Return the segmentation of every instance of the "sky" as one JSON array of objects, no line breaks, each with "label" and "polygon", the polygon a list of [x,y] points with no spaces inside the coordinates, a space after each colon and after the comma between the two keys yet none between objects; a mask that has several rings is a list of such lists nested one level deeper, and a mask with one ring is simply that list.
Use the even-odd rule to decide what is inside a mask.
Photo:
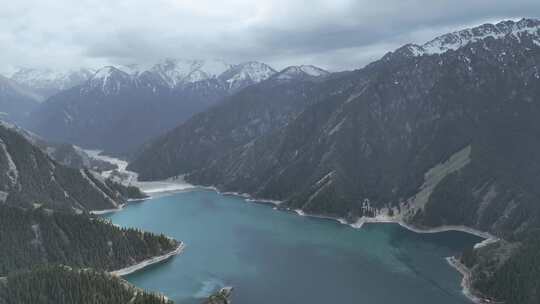
[{"label": "sky", "polygon": [[278,70],[290,65],[311,64],[333,71],[348,70],[359,68],[406,43],[422,43],[444,33],[488,22],[495,22],[505,19],[540,18],[540,0],[292,0],[54,0],[3,0],[0,6],[0,44],[2,48],[0,59],[0,73],[8,73],[19,67],[28,67],[61,69],[110,65],[123,65],[135,63],[149,65],[165,58],[200,59],[217,59],[232,63],[254,60],[268,63]]}]

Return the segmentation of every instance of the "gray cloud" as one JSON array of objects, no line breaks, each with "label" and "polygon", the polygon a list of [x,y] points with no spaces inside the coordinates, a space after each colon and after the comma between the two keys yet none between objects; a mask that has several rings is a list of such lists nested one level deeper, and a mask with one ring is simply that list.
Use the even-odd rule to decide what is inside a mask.
[{"label": "gray cloud", "polygon": [[201,0],[120,0],[116,1],[102,0],[41,0],[20,0],[4,3],[0,12],[0,43],[3,47],[0,63],[0,71],[5,72],[17,66],[60,67],[97,66],[106,64],[151,63],[166,57],[187,58],[214,58],[234,62],[257,60],[267,62],[279,68],[292,64],[314,64],[333,70],[358,68],[402,44],[410,42],[421,43],[445,32],[486,22],[540,16],[540,1],[536,0],[440,0],[436,1],[420,0],[296,0],[231,0],[227,1]]}]

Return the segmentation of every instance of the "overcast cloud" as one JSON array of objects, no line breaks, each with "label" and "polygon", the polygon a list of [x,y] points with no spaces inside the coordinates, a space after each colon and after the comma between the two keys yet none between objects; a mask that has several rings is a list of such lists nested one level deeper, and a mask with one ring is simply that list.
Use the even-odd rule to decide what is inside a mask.
[{"label": "overcast cloud", "polygon": [[526,17],[540,17],[540,0],[307,0],[303,1],[285,0],[91,0],[18,0],[5,2],[0,5],[0,42],[2,49],[0,60],[0,72],[6,73],[16,67],[60,67],[99,66],[107,64],[152,63],[166,57],[183,58],[220,59],[233,63],[251,60],[263,61],[279,68],[294,64],[314,64],[333,71],[358,68],[407,42],[422,43],[442,33],[487,22]]}]

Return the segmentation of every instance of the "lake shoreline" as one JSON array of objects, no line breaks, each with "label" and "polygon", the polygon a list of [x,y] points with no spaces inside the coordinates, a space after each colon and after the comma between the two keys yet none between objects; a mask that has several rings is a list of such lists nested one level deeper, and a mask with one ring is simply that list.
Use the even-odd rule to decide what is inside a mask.
[{"label": "lake shoreline", "polygon": [[471,301],[476,304],[481,304],[494,303],[485,298],[474,289],[472,285],[472,274],[469,268],[456,258],[454,257],[447,257],[446,260],[450,266],[460,273],[462,277],[461,285],[463,294]]},{"label": "lake shoreline", "polygon": [[[455,226],[449,225],[429,228],[417,227],[411,225],[405,222],[400,218],[379,215],[375,217],[362,217],[353,223],[348,222],[343,218],[325,215],[311,214],[307,213],[300,209],[281,208],[282,201],[267,199],[258,199],[246,193],[230,192],[221,192],[216,186],[204,186],[194,185],[186,183],[187,188],[181,189],[174,191],[165,191],[162,193],[173,194],[181,192],[200,190],[209,190],[225,196],[232,196],[244,199],[245,202],[262,204],[274,206],[275,210],[293,213],[299,216],[320,219],[335,221],[340,224],[349,226],[355,229],[360,229],[366,224],[396,224],[414,233],[427,234],[439,233],[453,231],[461,232],[474,235],[483,239],[474,245],[475,249],[482,247],[495,242],[499,241],[499,238],[489,233],[465,226]],[[476,304],[483,304],[487,303],[484,299],[475,295],[470,271],[454,257],[445,258],[449,265],[462,275],[461,285],[463,294],[471,301]],[[161,260],[155,261],[127,273],[120,275],[126,275],[143,269],[151,265],[158,263],[175,255],[174,254]],[[98,213],[93,214],[103,214],[121,211],[128,204],[124,204],[119,209],[104,210]],[[146,263],[144,261],[134,266]]]},{"label": "lake shoreline", "polygon": [[179,245],[172,251],[163,255],[151,257],[136,264],[123,268],[114,271],[108,272],[112,275],[119,276],[125,276],[142,270],[148,267],[165,261],[170,259],[175,256],[181,254],[185,248],[184,242],[180,241]]},{"label": "lake shoreline", "polygon": [[200,186],[194,185],[195,188],[191,189],[192,190],[201,189],[212,190],[222,195],[236,196],[244,199],[248,202],[256,203],[269,204],[278,207],[275,209],[294,213],[300,216],[321,219],[334,220],[341,224],[347,225],[353,228],[358,229],[362,228],[364,224],[387,223],[397,224],[408,230],[417,233],[436,233],[452,231],[462,232],[474,235],[484,239],[483,241],[476,244],[474,248],[479,248],[478,246],[493,242],[497,241],[500,239],[488,232],[482,231],[466,226],[448,225],[426,228],[413,226],[405,222],[400,218],[381,215],[373,217],[361,217],[356,222],[351,223],[340,217],[318,214],[311,214],[299,209],[279,208],[283,202],[282,201],[267,199],[258,199],[246,193],[230,192],[223,192],[214,186]]},{"label": "lake shoreline", "polygon": [[[355,223],[351,223],[342,218],[325,215],[310,214],[300,209],[281,208],[280,205],[284,202],[268,199],[258,199],[246,193],[230,192],[221,192],[216,186],[199,186],[198,189],[203,189],[212,190],[222,195],[229,195],[242,198],[247,202],[273,205],[275,210],[285,211],[294,213],[299,216],[319,219],[323,219],[336,221],[340,224],[347,225],[355,229],[361,229],[366,224],[396,224],[412,232],[423,234],[428,234],[455,231],[474,235],[483,239],[483,240],[475,244],[473,248],[477,249],[500,240],[499,238],[485,231],[481,231],[467,226],[447,225],[436,227],[416,227],[403,221],[401,218],[382,215],[371,217],[361,217]],[[455,257],[448,257],[446,260],[448,264],[462,275],[461,285],[463,294],[471,301],[476,304],[484,304],[489,303],[486,299],[477,296],[472,284],[472,275],[469,269],[464,265]]]},{"label": "lake shoreline", "polygon": [[103,215],[111,213],[118,212],[124,209],[124,207],[128,204],[122,204],[117,208],[111,209],[95,210],[91,210],[88,212],[92,215]]},{"label": "lake shoreline", "polygon": [[[185,183],[186,188],[170,191],[168,192],[172,194],[177,192],[190,191],[201,189],[211,190],[223,195],[235,196],[243,198],[246,202],[268,204],[273,205],[274,209],[284,211],[293,212],[300,216],[337,221],[340,224],[347,225],[356,229],[361,229],[364,224],[389,223],[397,224],[410,231],[417,233],[437,233],[451,231],[463,232],[477,236],[484,239],[473,246],[476,249],[498,241],[500,239],[489,233],[465,226],[444,226],[429,228],[422,228],[413,226],[407,223],[398,217],[383,216],[379,215],[375,217],[362,217],[353,224],[342,218],[332,216],[313,214],[309,214],[300,209],[292,210],[289,208],[281,208],[283,201],[271,199],[257,198],[247,193],[231,192],[222,192],[215,186],[210,186],[194,185],[189,183]],[[449,257],[446,261],[463,276],[461,285],[463,294],[474,303],[479,304],[487,303],[483,299],[476,297],[473,293],[471,274],[469,270],[454,257]],[[127,205],[125,204],[116,209],[106,210],[94,212],[93,214],[102,214],[121,211]],[[161,261],[154,262],[133,271],[134,272]],[[163,259],[164,260],[170,258],[170,256]],[[125,167],[122,168],[125,172]],[[143,262],[136,265],[145,263]]]}]

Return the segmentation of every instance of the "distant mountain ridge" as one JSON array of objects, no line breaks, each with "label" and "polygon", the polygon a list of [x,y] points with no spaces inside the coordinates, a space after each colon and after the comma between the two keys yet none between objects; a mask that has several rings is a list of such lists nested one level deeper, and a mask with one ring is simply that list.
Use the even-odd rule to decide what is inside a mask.
[{"label": "distant mountain ridge", "polygon": [[89,79],[95,71],[91,69],[84,68],[68,70],[57,70],[50,68],[21,68],[11,75],[10,79],[29,88],[43,100],[63,90],[65,90],[80,84]]},{"label": "distant mountain ridge", "polygon": [[533,43],[540,46],[540,20],[534,19],[522,19],[516,22],[510,20],[501,22],[494,24],[485,24],[472,28],[457,31],[440,36],[422,45],[410,44],[404,46],[399,51],[406,51],[415,56],[441,54],[450,50],[456,50],[469,44],[478,41],[489,38],[496,39],[503,39],[503,38],[519,40],[523,35],[532,37]]},{"label": "distant mountain ridge", "polygon": [[0,75],[0,119],[16,123],[19,123],[27,119],[32,111],[38,107],[41,97],[32,92],[30,89],[23,86],[10,79],[7,78]]},{"label": "distant mountain ridge", "polygon": [[[82,84],[54,95],[36,109],[25,122],[24,126],[48,140],[60,142],[68,142],[84,147],[101,149],[114,153],[125,153],[138,148],[141,144],[170,129],[194,115],[216,104],[225,98],[249,86],[266,81],[272,81],[277,72],[266,64],[252,61],[231,66],[220,61],[178,60],[169,59],[146,70],[133,65],[123,71],[120,67],[107,66],[100,69]],[[305,66],[306,73],[300,67],[297,74],[288,74],[287,82],[301,78],[315,78],[329,73],[319,68]]]},{"label": "distant mountain ridge", "polygon": [[298,79],[315,78],[325,76],[331,73],[320,68],[316,67],[312,65],[302,65],[298,66],[291,66],[287,67],[272,77],[275,79],[284,80]]}]

